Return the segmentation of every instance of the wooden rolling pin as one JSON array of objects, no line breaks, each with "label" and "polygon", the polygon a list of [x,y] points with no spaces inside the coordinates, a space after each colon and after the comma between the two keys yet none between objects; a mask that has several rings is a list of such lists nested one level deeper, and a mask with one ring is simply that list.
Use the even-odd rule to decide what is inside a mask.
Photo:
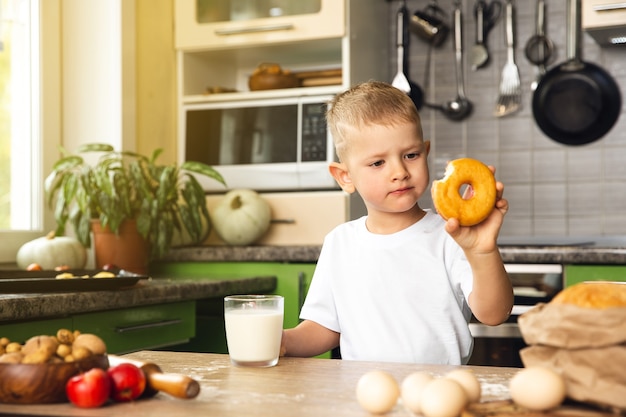
[{"label": "wooden rolling pin", "polygon": [[112,367],[122,363],[131,363],[143,370],[146,376],[146,387],[141,397],[150,397],[155,395],[160,391],[181,399],[191,399],[196,397],[200,391],[200,386],[198,382],[192,378],[181,374],[167,373],[163,373],[159,366],[153,363],[134,360],[113,355],[108,355],[109,365]]}]

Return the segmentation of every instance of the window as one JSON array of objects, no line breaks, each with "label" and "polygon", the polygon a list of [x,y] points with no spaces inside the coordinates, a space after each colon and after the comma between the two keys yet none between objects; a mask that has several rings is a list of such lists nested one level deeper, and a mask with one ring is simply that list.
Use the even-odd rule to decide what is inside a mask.
[{"label": "window", "polygon": [[[45,161],[52,157],[59,141],[58,134],[52,133],[44,139],[44,100],[51,100],[46,96],[44,85],[48,85],[47,79],[53,79],[58,72],[53,62],[58,62],[58,34],[58,1],[24,0],[0,0],[0,262],[14,262],[17,249],[26,241],[44,234],[44,230],[51,229],[53,224],[44,213],[43,179],[45,175]],[[50,66],[41,52],[47,49],[40,43],[45,42],[53,47],[46,52],[48,57],[53,57]],[[47,17],[43,9],[44,4],[51,12]],[[44,74],[43,68],[50,68],[50,74]],[[57,33],[46,41],[46,36]],[[52,118],[56,111],[52,108]]]}]

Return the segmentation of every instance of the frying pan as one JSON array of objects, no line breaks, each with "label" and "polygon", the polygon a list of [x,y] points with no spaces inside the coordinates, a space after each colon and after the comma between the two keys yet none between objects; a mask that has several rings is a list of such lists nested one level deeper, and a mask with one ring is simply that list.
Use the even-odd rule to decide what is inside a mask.
[{"label": "frying pan", "polygon": [[567,60],[549,70],[539,83],[532,99],[533,115],[537,124],[546,135],[557,142],[567,145],[583,145],[594,141],[602,137],[613,127],[619,116],[621,109],[621,93],[615,80],[603,69],[595,64],[583,61],[580,57],[581,17],[581,0],[567,0]]}]

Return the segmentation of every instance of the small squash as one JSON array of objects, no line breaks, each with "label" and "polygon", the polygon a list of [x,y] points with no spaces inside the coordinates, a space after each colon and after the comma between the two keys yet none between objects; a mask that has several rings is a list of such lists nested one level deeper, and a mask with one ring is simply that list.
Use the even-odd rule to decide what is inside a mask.
[{"label": "small squash", "polygon": [[268,202],[259,194],[253,190],[241,189],[238,189],[227,192],[221,202],[214,208],[212,215],[213,226],[220,237],[225,242],[231,245],[248,245],[253,243],[263,236],[270,226],[271,218],[271,209]]},{"label": "small squash", "polygon": [[41,237],[28,242],[21,246],[17,254],[17,264],[19,268],[25,269],[31,264],[35,263],[39,265],[45,270],[51,270],[62,265],[66,265],[71,269],[81,269],[85,267],[87,260],[87,252],[85,247],[75,238],[67,236],[55,236],[54,232],[50,232],[47,236]]}]

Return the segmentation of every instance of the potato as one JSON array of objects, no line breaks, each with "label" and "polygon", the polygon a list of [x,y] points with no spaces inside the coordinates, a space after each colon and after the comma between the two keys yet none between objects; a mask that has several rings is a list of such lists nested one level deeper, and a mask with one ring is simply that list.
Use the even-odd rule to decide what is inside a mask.
[{"label": "potato", "polygon": [[22,360],[24,355],[20,352],[18,351],[16,352],[6,353],[2,355],[0,355],[0,363],[12,363],[14,364],[21,363]]},{"label": "potato", "polygon": [[103,340],[99,337],[93,334],[79,334],[75,339],[72,345],[72,351],[82,347],[89,349],[94,355],[102,355],[106,353],[106,346]]},{"label": "potato", "polygon": [[76,361],[84,359],[89,357],[93,355],[93,353],[89,349],[85,347],[80,346],[72,349],[72,353],[71,354],[74,360]]},{"label": "potato", "polygon": [[5,351],[6,353],[21,352],[22,347],[21,344],[20,344],[16,342],[11,342],[5,347]]},{"label": "potato", "polygon": [[53,356],[54,352],[50,352],[49,350],[45,349],[40,349],[42,350],[35,351],[24,356],[21,363],[26,364],[42,364],[47,362]]},{"label": "potato", "polygon": [[106,353],[106,346],[103,340],[99,337],[93,334],[83,334],[78,330],[72,330],[61,328],[53,336],[45,335],[34,336],[27,340],[23,345],[17,342],[11,342],[8,338],[4,337],[0,338],[0,363],[23,363],[28,364],[57,363],[78,361],[89,357],[93,355],[102,355]]},{"label": "potato", "polygon": [[33,353],[38,352],[43,352],[44,356],[48,358],[52,356],[55,353],[59,343],[55,337],[42,335],[32,337],[28,340],[26,342],[22,348],[22,351],[26,357],[27,356]]},{"label": "potato", "polygon": [[71,345],[65,344],[59,344],[58,349],[57,347],[56,355],[60,358],[64,358],[72,352],[72,348]]}]

